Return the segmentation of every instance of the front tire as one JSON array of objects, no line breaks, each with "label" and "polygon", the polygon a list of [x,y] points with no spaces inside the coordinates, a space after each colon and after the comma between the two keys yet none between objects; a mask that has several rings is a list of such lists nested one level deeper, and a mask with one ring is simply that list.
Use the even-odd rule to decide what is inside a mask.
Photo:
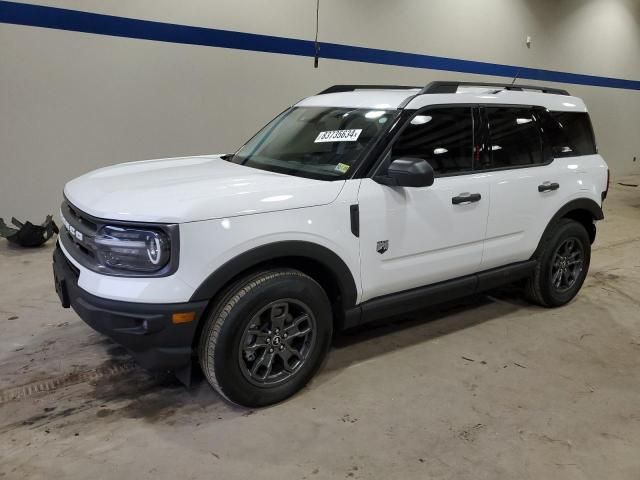
[{"label": "front tire", "polygon": [[560,220],[547,239],[544,239],[538,257],[538,262],[533,276],[527,281],[526,288],[527,297],[533,302],[546,307],[556,307],[564,305],[573,299],[580,289],[586,277],[590,263],[591,245],[589,236],[584,226],[577,221],[565,218]]},{"label": "front tire", "polygon": [[319,368],[329,348],[332,335],[332,310],[326,294],[320,285],[302,272],[291,269],[278,269],[258,273],[244,278],[226,291],[211,311],[201,334],[198,351],[200,364],[205,376],[213,388],[228,401],[248,407],[260,407],[279,402],[289,397],[306,385]]}]

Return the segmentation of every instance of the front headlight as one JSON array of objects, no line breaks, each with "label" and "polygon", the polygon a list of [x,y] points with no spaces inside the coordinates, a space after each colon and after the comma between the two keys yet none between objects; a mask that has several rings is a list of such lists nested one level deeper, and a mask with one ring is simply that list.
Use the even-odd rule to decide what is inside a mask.
[{"label": "front headlight", "polygon": [[159,271],[169,263],[171,252],[171,246],[169,237],[161,231],[111,226],[104,226],[99,231],[95,239],[96,253],[101,264],[109,268],[137,272],[149,273]]}]

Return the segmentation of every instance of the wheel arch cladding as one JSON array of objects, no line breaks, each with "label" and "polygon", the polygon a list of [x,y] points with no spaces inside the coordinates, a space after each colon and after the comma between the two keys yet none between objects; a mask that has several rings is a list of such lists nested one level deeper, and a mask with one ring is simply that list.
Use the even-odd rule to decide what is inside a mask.
[{"label": "wheel arch cladding", "polygon": [[551,233],[553,229],[560,219],[565,218],[569,218],[583,225],[588,233],[591,243],[595,242],[596,228],[593,222],[595,220],[600,220],[604,219],[604,214],[601,207],[593,200],[585,198],[581,198],[569,202],[559,209],[557,213],[552,218],[545,229],[535,253],[534,257],[539,253],[540,247],[543,242]]},{"label": "wheel arch cladding", "polygon": [[325,247],[311,242],[299,241],[284,241],[264,245],[247,251],[233,258],[210,274],[194,292],[190,299],[211,300],[228,285],[242,277],[260,268],[288,267],[297,269],[308,275],[320,284],[326,292],[334,309],[334,315],[340,316],[347,309],[355,305],[357,297],[357,289],[355,280],[348,266],[337,254]]}]

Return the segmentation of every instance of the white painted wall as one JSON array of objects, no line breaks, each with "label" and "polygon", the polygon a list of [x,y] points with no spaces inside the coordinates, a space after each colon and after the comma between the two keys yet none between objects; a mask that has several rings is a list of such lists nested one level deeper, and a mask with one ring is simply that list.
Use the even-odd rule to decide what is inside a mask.
[{"label": "white painted wall", "polygon": [[[472,75],[321,59],[316,71],[310,58],[138,40],[12,25],[0,24],[0,216],[14,216],[38,220],[49,212],[56,212],[64,183],[72,177],[104,165],[140,159],[232,151],[272,117],[295,101],[336,83],[391,83],[423,85],[434,79],[482,79]],[[640,2],[634,0],[494,0],[321,0],[320,41],[637,80],[640,76]],[[57,0],[27,2],[120,16],[312,40],[315,27],[315,0],[238,0],[225,2],[208,0]],[[585,99],[591,111],[600,149],[616,175],[640,171],[640,91],[558,84]],[[523,43],[528,34],[534,38],[530,51]],[[497,82],[504,78],[484,77]]]}]

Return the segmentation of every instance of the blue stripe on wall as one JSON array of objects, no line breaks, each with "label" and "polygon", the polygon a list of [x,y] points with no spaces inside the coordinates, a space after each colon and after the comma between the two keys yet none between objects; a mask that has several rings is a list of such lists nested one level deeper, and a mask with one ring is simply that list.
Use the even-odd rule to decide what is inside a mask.
[{"label": "blue stripe on wall", "polygon": [[[52,7],[18,3],[0,0],[0,23],[23,25],[130,38],[254,51],[313,57],[315,52],[313,41],[216,29],[174,24],[106,15]],[[640,90],[640,81],[514,66],[362,47],[321,42],[321,58],[447,71],[513,78],[517,74],[519,79],[526,79],[632,90]]]}]

